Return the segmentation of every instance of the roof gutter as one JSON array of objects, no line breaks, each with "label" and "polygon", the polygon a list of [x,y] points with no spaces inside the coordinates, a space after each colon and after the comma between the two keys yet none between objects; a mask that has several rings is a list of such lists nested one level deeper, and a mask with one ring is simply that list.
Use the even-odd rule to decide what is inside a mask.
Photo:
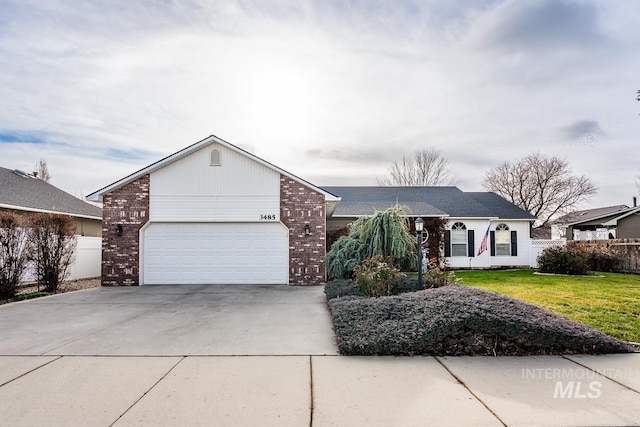
[{"label": "roof gutter", "polygon": [[33,208],[26,207],[22,206],[9,205],[0,203],[0,208],[21,211],[40,213],[46,213],[55,214],[66,215],[79,218],[98,220],[102,221],[102,217],[97,217],[95,216],[78,214],[66,212]]}]

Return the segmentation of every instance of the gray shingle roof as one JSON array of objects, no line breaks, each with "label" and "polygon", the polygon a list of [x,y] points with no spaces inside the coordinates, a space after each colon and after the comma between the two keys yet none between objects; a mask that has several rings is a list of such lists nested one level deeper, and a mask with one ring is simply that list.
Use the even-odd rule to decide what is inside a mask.
[{"label": "gray shingle roof", "polygon": [[630,208],[625,205],[613,205],[615,206],[610,206],[577,211],[571,212],[553,221],[553,225],[564,225],[597,219],[606,217],[612,215],[626,213]]},{"label": "gray shingle roof", "polygon": [[495,216],[502,219],[526,219],[535,220],[536,217],[505,199],[496,193],[490,192],[465,192],[465,194],[473,198],[484,206]]},{"label": "gray shingle roof", "polygon": [[14,207],[19,210],[34,211],[53,211],[81,217],[102,219],[102,209],[84,201],[46,182],[29,175],[19,174],[12,170],[0,167],[0,207]]},{"label": "gray shingle roof", "polygon": [[345,216],[349,217],[374,214],[375,210],[384,210],[397,204],[407,206],[413,216],[447,216],[461,218],[491,218],[536,220],[532,215],[507,201],[495,193],[483,192],[464,192],[456,187],[400,187],[386,186],[382,187],[344,186],[325,186],[324,190],[342,198],[338,204],[334,213],[334,217]]}]

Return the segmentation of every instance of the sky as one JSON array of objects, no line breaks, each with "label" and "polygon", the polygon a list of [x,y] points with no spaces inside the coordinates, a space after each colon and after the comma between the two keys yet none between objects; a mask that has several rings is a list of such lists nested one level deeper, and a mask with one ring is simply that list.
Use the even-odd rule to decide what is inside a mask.
[{"label": "sky", "polygon": [[432,146],[448,159],[453,183],[464,191],[482,191],[482,179],[489,169],[536,152],[565,159],[577,175],[588,175],[598,190],[582,207],[588,208],[632,203],[640,168],[640,104],[635,98],[640,86],[640,3],[634,0],[571,1],[567,0],[393,0],[0,0],[0,166],[30,172],[41,158],[46,159],[53,184],[69,193],[84,196],[212,134],[317,185],[376,185],[395,161]]}]

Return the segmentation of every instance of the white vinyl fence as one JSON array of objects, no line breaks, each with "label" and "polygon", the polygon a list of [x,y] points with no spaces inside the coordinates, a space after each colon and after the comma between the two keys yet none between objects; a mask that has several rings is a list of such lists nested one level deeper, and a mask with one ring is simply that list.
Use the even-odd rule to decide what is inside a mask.
[{"label": "white vinyl fence", "polygon": [[[65,280],[78,280],[87,278],[98,277],[101,275],[101,252],[102,238],[100,237],[77,236],[77,245],[73,263],[69,268],[68,274]],[[27,282],[31,282],[35,280],[35,274],[32,267],[29,267],[23,277],[23,281]]]},{"label": "white vinyl fence", "polygon": [[615,237],[615,231],[611,231],[606,229],[599,229],[594,231],[588,230],[573,230],[573,240],[587,241],[598,240],[607,240]]},{"label": "white vinyl fence", "polygon": [[554,246],[566,246],[566,240],[564,239],[553,240],[549,239],[530,239],[531,246],[530,255],[530,265],[533,269],[538,267],[537,258],[546,248]]},{"label": "white vinyl fence", "polygon": [[69,270],[66,280],[77,280],[86,278],[99,277],[101,274],[102,237],[78,236],[75,259]]}]

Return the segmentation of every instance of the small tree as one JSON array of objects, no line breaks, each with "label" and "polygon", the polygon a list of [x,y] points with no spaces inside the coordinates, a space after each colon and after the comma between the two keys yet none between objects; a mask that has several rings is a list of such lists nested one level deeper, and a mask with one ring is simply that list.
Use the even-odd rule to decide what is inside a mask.
[{"label": "small tree", "polygon": [[68,268],[72,264],[77,241],[75,234],[75,225],[73,219],[69,216],[54,214],[36,214],[31,217],[29,224],[29,239],[31,243],[30,258],[34,264],[38,283],[44,286],[46,291],[55,292],[68,273]]},{"label": "small tree", "polygon": [[18,215],[11,212],[4,211],[0,211],[0,298],[10,298],[15,296],[17,286],[19,283],[28,263],[28,254],[29,244],[27,238],[27,232],[23,224],[23,219]]},{"label": "small tree", "polygon": [[46,160],[41,158],[37,164],[36,165],[35,175],[40,179],[48,183],[50,182],[51,178]]}]

